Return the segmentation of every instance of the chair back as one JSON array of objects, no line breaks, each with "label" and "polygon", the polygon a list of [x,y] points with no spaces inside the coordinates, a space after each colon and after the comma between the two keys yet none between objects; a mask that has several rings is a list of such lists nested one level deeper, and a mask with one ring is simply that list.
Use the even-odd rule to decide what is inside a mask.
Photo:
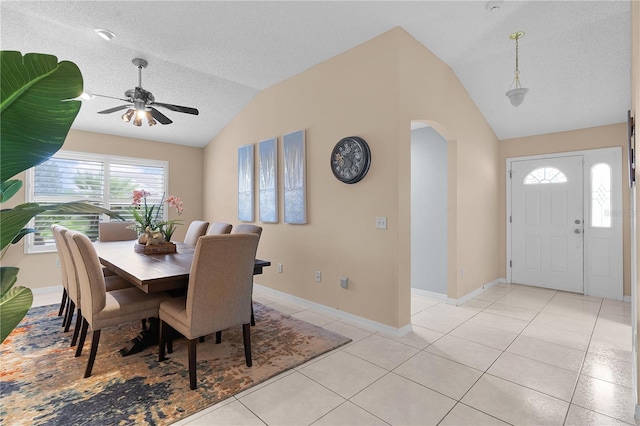
[{"label": "chair back", "polygon": [[193,335],[200,336],[223,330],[233,326],[249,323],[251,318],[253,277],[253,272],[259,237],[254,234],[205,235],[198,240],[191,269],[187,293],[186,310],[187,321]]},{"label": "chair back", "polygon": [[99,222],[99,242],[136,240],[138,236],[136,230],[128,227],[134,223],[132,222],[126,222],[119,221],[115,222]]},{"label": "chair back", "polygon": [[69,283],[69,279],[66,267],[67,260],[64,255],[63,250],[63,246],[67,247],[66,246],[66,242],[63,237],[61,233],[62,226],[56,224],[52,224],[50,228],[54,239],[60,262],[62,277],[62,284],[64,288],[68,291]]},{"label": "chair back", "polygon": [[258,234],[260,237],[262,232],[262,227],[254,225],[248,224],[241,224],[236,226],[236,227],[233,231],[234,234],[249,234],[247,233]]},{"label": "chair back", "polygon": [[65,236],[75,263],[80,293],[80,305],[83,316],[89,324],[93,324],[93,315],[103,310],[106,304],[106,291],[104,277],[98,255],[90,239],[85,235],[79,232],[68,230]]},{"label": "chair back", "polygon": [[209,227],[207,231],[206,235],[215,235],[230,234],[232,229],[232,225],[228,223],[217,222],[213,222]]},{"label": "chair back", "polygon": [[209,223],[205,221],[192,221],[187,231],[184,241],[185,244],[191,245],[195,246],[197,242],[199,237],[205,235],[208,227]]},{"label": "chair back", "polygon": [[80,306],[80,293],[75,262],[72,255],[69,244],[65,235],[69,232],[74,232],[65,227],[58,225],[54,233],[54,238],[60,238],[60,245],[56,242],[61,261],[61,267],[65,269],[67,280],[67,287],[68,297],[78,306]]}]

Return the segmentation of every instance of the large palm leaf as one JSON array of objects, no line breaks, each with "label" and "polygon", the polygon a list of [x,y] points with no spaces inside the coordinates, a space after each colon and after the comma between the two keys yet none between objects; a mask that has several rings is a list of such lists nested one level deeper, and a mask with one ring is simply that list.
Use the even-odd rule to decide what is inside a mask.
[{"label": "large palm leaf", "polygon": [[[0,51],[0,202],[6,202],[23,186],[19,179],[11,179],[15,175],[47,160],[61,148],[73,122],[80,109],[81,102],[73,99],[82,94],[83,80],[79,69],[74,63],[66,61],[59,62],[56,56],[33,53],[23,55],[15,51]],[[25,227],[34,216],[42,213],[77,212],[103,213],[115,217],[119,216],[107,210],[85,203],[74,203],[47,205],[28,203],[0,211],[0,249],[2,253],[9,244],[18,242],[23,236],[34,231]],[[32,291],[24,287],[13,287],[17,280],[18,268],[3,266],[0,270],[0,336],[2,341],[22,319],[32,304]]]}]

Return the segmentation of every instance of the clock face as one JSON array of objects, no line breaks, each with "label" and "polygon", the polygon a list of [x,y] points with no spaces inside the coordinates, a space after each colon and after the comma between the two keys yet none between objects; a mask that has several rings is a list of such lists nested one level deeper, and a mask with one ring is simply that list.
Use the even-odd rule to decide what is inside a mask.
[{"label": "clock face", "polygon": [[331,154],[331,168],[334,175],[337,179],[344,183],[353,184],[363,179],[369,170],[371,158],[370,150],[366,142],[362,138],[351,136],[342,139],[336,144]]}]

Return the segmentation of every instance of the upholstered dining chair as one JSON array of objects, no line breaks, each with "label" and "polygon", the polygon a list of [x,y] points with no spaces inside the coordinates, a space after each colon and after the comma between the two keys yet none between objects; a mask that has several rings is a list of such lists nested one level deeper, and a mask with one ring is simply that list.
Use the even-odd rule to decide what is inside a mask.
[{"label": "upholstered dining chair", "polygon": [[207,231],[206,235],[213,235],[230,234],[232,229],[232,225],[227,223],[217,222],[211,223]]},{"label": "upholstered dining chair", "polygon": [[[254,262],[258,243],[258,236],[253,234],[232,235],[213,235],[201,237],[197,243],[191,268],[186,296],[172,299],[162,302],[159,309],[160,325],[159,362],[165,360],[165,345],[169,326],[186,337],[188,341],[188,358],[190,385],[192,390],[197,388],[196,371],[196,349],[199,338],[231,327],[242,325],[246,366],[252,367],[250,334],[251,298]],[[172,352],[172,344],[169,340],[169,352]]]},{"label": "upholstered dining chair", "polygon": [[[234,234],[257,234],[260,238],[262,231],[262,227],[256,225],[248,224],[239,224],[233,231]],[[253,303],[251,302],[252,309],[251,320],[251,325],[255,327],[255,318],[253,310]],[[216,334],[216,339],[217,343],[221,343],[221,332]]]},{"label": "upholstered dining chair", "polygon": [[184,243],[190,245],[195,246],[199,237],[205,235],[208,227],[209,223],[205,221],[192,221],[187,231],[184,241]]},{"label": "upholstered dining chair", "polygon": [[[80,301],[80,293],[78,285],[76,264],[72,256],[68,241],[65,236],[69,232],[76,232],[59,225],[55,225],[51,227],[54,237],[60,258],[61,266],[64,270],[63,278],[66,278],[66,284],[68,299],[67,310],[65,314],[65,320],[63,324],[65,332],[69,331],[74,312],[77,306],[76,314],[77,318],[71,343],[71,346],[75,346],[80,328],[82,316]],[[110,277],[105,277],[105,291],[111,291],[126,288],[130,288],[133,286],[129,282],[115,275]]]},{"label": "upholstered dining chair", "polygon": [[158,308],[160,304],[171,296],[163,292],[147,294],[135,287],[106,292],[105,281],[96,250],[87,236],[79,232],[69,231],[64,235],[69,244],[76,268],[80,292],[80,303],[82,311],[82,326],[76,353],[76,357],[81,355],[89,325],[93,331],[90,354],[84,375],[85,379],[91,375],[96,356],[102,329],[107,327],[158,316]]},{"label": "upholstered dining chair", "polygon": [[248,224],[239,224],[233,229],[233,233],[236,234],[244,234],[251,233],[256,234],[260,237],[262,232],[262,227],[254,225]]},{"label": "upholstered dining chair", "polygon": [[58,316],[62,316],[63,312],[65,313],[63,318],[62,327],[65,327],[67,323],[68,312],[70,308],[71,301],[68,297],[68,284],[69,280],[66,268],[66,260],[62,253],[62,245],[66,243],[59,230],[60,225],[52,224],[50,227],[54,240],[59,258],[61,269],[63,292]]},{"label": "upholstered dining chair", "polygon": [[112,222],[99,222],[99,241],[103,242],[116,241],[124,241],[137,239],[137,233],[135,229],[129,228],[134,222],[120,221],[116,221]]}]

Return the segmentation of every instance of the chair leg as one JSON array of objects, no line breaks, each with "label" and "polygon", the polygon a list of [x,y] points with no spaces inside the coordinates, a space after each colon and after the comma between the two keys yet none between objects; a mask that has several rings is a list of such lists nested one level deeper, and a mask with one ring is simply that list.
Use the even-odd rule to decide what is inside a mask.
[{"label": "chair leg", "polygon": [[65,327],[68,321],[69,313],[71,309],[71,304],[74,303],[70,300],[72,299],[68,299],[67,304],[66,304],[63,318],[62,327]]},{"label": "chair leg", "polygon": [[77,313],[76,325],[75,325],[71,343],[70,346],[72,347],[76,345],[77,343],[78,338],[80,329],[82,325],[82,319],[81,310],[79,307]]},{"label": "chair leg", "polygon": [[217,331],[216,334],[216,344],[220,344],[221,343],[222,335],[221,331]]},{"label": "chair leg", "polygon": [[65,317],[66,321],[64,325],[64,332],[68,332],[72,321],[74,312],[76,307],[74,302],[70,301],[69,305],[69,309],[67,310],[67,314]]},{"label": "chair leg", "polygon": [[247,367],[251,367],[252,365],[251,347],[250,330],[250,325],[248,322],[247,324],[243,324],[243,335],[245,355],[246,363]]},{"label": "chair leg", "polygon": [[58,314],[58,316],[62,316],[62,314],[65,309],[67,301],[67,292],[66,288],[63,288],[63,293],[59,311]]},{"label": "chair leg", "polygon": [[88,322],[83,317],[82,324],[82,325],[80,333],[80,337],[76,351],[75,357],[79,357],[81,355],[83,347],[85,342],[88,326]]},{"label": "chair leg", "polygon": [[188,346],[189,370],[190,388],[191,390],[195,390],[197,388],[196,371],[196,351],[198,340],[197,338],[195,339],[190,339]]},{"label": "chair leg", "polygon": [[99,342],[100,338],[101,330],[94,330],[93,333],[90,353],[85,373],[83,378],[87,378],[91,376],[92,369],[94,364],[97,352]]},{"label": "chair leg", "polygon": [[253,307],[253,304],[251,304],[251,326],[255,326],[255,319]]},{"label": "chair leg", "polygon": [[159,352],[158,363],[167,359],[165,356],[166,333],[166,324],[164,321],[160,320],[159,327]]},{"label": "chair leg", "polygon": [[199,341],[200,343],[204,343],[205,341],[205,336],[201,336],[200,338],[199,336]]}]

